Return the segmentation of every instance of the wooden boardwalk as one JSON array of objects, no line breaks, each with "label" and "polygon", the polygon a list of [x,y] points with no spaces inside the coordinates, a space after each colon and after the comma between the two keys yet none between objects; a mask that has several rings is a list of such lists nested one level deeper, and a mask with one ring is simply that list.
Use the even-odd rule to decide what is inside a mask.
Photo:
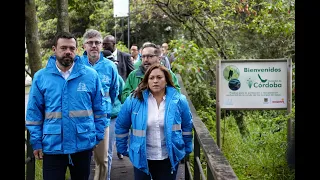
[{"label": "wooden boardwalk", "polygon": [[[123,159],[119,159],[117,156],[116,151],[116,147],[114,147],[113,150],[113,157],[111,171],[111,175],[110,179],[113,180],[134,180],[133,169],[132,163],[131,162],[128,157],[124,156],[124,158]],[[185,167],[183,163],[180,163],[178,171],[176,180],[184,180],[185,178],[184,171],[184,167]],[[91,167],[91,171],[90,175],[89,180],[93,180],[94,174],[95,165],[94,164],[94,159],[92,156]]]},{"label": "wooden boardwalk", "polygon": [[[114,147],[112,162],[111,172],[111,176],[110,179],[113,180],[121,179],[122,180],[129,180],[134,179],[133,172],[133,167],[128,157],[123,157],[125,158],[121,159],[118,158]],[[93,180],[95,167],[94,163],[94,159],[92,156],[91,167],[91,171],[90,175],[89,180]]]}]

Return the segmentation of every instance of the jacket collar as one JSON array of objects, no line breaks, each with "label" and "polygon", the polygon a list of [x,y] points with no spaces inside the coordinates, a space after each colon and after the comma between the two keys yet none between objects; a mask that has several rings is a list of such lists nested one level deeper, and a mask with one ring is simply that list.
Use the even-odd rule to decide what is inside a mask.
[{"label": "jacket collar", "polygon": [[[85,73],[85,69],[84,65],[80,59],[80,56],[76,55],[74,59],[74,64],[73,69],[70,75],[69,79],[73,78]],[[54,55],[50,56],[48,62],[46,66],[46,70],[51,73],[57,74],[61,75],[57,68],[56,67],[56,57],[57,56]]]},{"label": "jacket collar", "polygon": [[145,71],[142,65],[143,64],[141,64],[136,72],[136,77],[138,77],[143,78],[145,73]]}]

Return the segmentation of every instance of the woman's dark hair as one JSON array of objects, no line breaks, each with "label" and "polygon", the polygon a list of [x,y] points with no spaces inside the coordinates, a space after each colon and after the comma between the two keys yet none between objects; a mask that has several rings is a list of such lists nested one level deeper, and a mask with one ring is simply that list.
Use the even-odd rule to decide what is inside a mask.
[{"label": "woman's dark hair", "polygon": [[176,88],[172,80],[172,78],[171,74],[168,69],[164,66],[160,64],[157,63],[150,66],[145,73],[144,77],[140,83],[139,84],[137,88],[133,93],[133,96],[136,97],[142,101],[143,100],[142,91],[149,88],[148,85],[148,80],[151,73],[154,69],[159,69],[164,73],[167,84],[167,86],[171,86],[175,88]]}]

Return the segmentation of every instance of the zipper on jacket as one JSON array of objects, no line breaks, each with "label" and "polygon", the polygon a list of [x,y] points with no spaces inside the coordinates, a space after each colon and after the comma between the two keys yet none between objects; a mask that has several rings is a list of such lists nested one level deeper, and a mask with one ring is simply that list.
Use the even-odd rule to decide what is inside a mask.
[{"label": "zipper on jacket", "polygon": [[[164,131],[165,135],[167,130],[166,129],[168,116],[171,102],[173,97],[175,96],[176,92],[172,95],[172,97],[168,103],[168,109],[166,110],[165,119],[164,127],[165,133]],[[170,151],[168,151],[169,150],[171,149],[167,148],[168,153],[169,160],[171,165],[171,174],[173,174],[173,167],[171,162],[170,155],[169,156]],[[170,144],[168,142],[168,138],[166,141],[167,141],[166,144]],[[172,151],[172,156],[173,154],[173,149]],[[172,134],[171,137],[172,139]],[[168,147],[170,146],[166,146]]]},{"label": "zipper on jacket", "polygon": [[[168,154],[169,159],[171,166],[171,174],[173,174],[173,168],[170,157],[169,152]],[[169,106],[171,102],[171,98],[170,101],[168,105],[168,112],[167,110],[166,115],[170,114],[169,113],[170,106]],[[166,124],[165,122],[165,127],[167,124],[167,118],[165,118]],[[171,148],[172,149],[172,153],[171,153],[173,156],[173,149]],[[171,137],[172,139],[172,134]],[[167,149],[169,149],[168,147]]]}]

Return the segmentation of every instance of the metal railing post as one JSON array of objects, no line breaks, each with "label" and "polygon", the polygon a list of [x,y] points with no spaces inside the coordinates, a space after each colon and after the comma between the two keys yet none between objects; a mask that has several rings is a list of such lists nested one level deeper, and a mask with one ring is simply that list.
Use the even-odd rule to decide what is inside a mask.
[{"label": "metal railing post", "polygon": [[30,142],[30,134],[28,130],[27,133],[27,157],[30,157],[31,159],[28,163],[27,161],[26,167],[27,165],[26,170],[26,180],[35,180],[35,160],[33,155],[33,151],[32,147],[29,142]]},{"label": "metal railing post", "polygon": [[200,160],[200,146],[197,135],[195,135],[194,140],[194,163],[193,161],[194,165],[194,178],[192,179],[196,180],[200,180],[200,170],[197,164],[197,156]]},{"label": "metal railing post", "polygon": [[185,180],[190,180],[189,169],[188,170],[189,159],[189,155],[186,155],[184,159],[185,167],[184,166],[185,172]]}]

